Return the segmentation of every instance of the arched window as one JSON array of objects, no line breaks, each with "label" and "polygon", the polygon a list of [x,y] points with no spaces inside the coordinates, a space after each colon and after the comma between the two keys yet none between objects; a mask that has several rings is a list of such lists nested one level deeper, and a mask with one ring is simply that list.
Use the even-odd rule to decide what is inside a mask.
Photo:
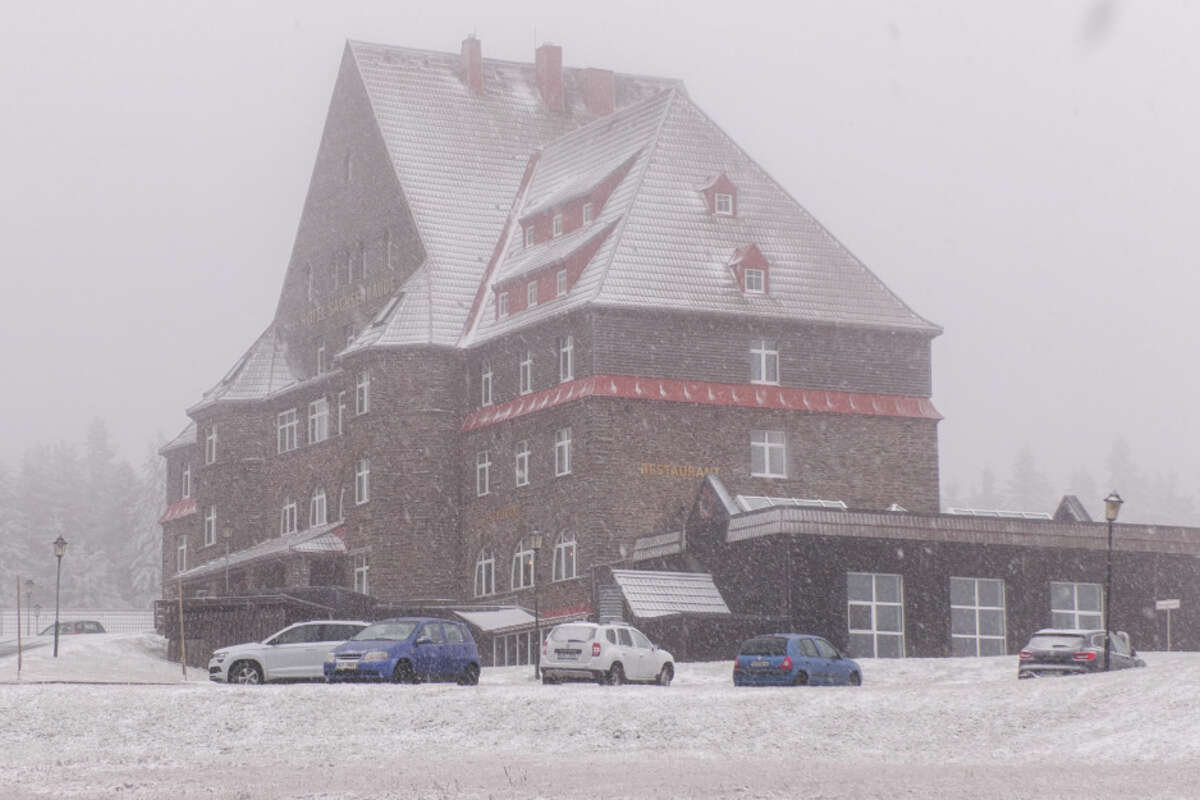
[{"label": "arched window", "polygon": [[479,597],[495,594],[495,561],[493,552],[485,548],[480,551],[475,568],[474,595]]},{"label": "arched window", "polygon": [[310,507],[309,528],[327,524],[327,510],[326,495],[323,487],[318,487],[311,496]]},{"label": "arched window", "polygon": [[517,545],[512,559],[511,582],[511,588],[515,590],[534,586],[534,576],[533,571],[535,554],[531,544],[526,539],[522,539]]},{"label": "arched window", "polygon": [[573,532],[563,531],[556,540],[553,556],[553,581],[560,581],[577,577],[577,564],[575,536]]}]

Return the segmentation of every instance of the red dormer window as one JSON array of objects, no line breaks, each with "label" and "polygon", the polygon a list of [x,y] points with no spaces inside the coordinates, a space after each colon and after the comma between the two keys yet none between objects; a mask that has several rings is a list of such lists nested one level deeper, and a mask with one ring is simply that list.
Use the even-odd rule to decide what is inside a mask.
[{"label": "red dormer window", "polygon": [[737,188],[723,172],[709,179],[707,183],[700,188],[700,192],[704,197],[710,214],[717,216],[737,216],[738,207]]},{"label": "red dormer window", "polygon": [[769,293],[769,266],[765,258],[757,246],[752,243],[736,249],[730,261],[729,266],[735,277],[742,292],[749,295],[765,295]]}]

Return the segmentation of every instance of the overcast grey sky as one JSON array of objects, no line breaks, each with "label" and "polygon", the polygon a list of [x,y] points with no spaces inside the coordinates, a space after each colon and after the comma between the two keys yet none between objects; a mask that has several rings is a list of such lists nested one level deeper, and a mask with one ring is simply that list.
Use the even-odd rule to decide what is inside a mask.
[{"label": "overcast grey sky", "polygon": [[0,213],[4,259],[0,297],[0,345],[9,358],[0,399],[0,461],[10,464],[34,441],[81,438],[91,416],[106,418],[125,455],[136,460],[156,431],[171,437],[187,422],[183,410],[223,374],[270,320],[298,221],[344,41],[349,38],[456,52],[464,35],[477,33],[486,56],[531,61],[536,42],[561,43],[566,64],[682,78],[696,102],[913,308],[946,329],[934,345],[934,402],[946,418],[940,429],[943,484],[972,485],[986,464],[1005,475],[1019,446],[1029,444],[1058,488],[1078,464],[1105,481],[1104,459],[1116,434],[1125,435],[1143,468],[1176,471],[1188,493],[1200,482],[1196,415],[1196,210],[1200,208],[1198,118],[1200,3],[1097,0],[1006,2],[792,2],[784,3],[338,2],[183,3],[182,2],[24,3],[7,9],[0,33]]}]

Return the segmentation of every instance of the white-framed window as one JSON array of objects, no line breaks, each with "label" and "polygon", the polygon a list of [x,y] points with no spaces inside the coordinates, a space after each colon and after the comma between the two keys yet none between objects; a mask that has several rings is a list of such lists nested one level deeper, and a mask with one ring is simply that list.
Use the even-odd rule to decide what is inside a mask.
[{"label": "white-framed window", "polygon": [[507,292],[500,292],[497,297],[497,311],[498,317],[503,318],[507,317],[509,313],[508,303],[509,297]]},{"label": "white-framed window", "polygon": [[366,504],[369,500],[369,482],[370,474],[369,459],[363,458],[356,461],[355,472],[355,501],[356,505]]},{"label": "white-framed window", "polygon": [[209,505],[206,510],[204,521],[203,543],[206,547],[216,544],[217,512],[215,505]]},{"label": "white-framed window", "polygon": [[348,184],[352,182],[353,178],[354,170],[353,154],[348,148],[344,155],[343,166],[343,177],[344,183]]},{"label": "white-framed window", "polygon": [[590,224],[593,220],[594,216],[594,208],[593,204],[589,202],[584,204],[582,208],[582,220],[584,225]]},{"label": "white-framed window", "polygon": [[356,414],[361,415],[369,412],[370,408],[370,372],[363,370],[358,376],[356,386]]},{"label": "white-framed window", "polygon": [[751,362],[751,383],[779,385],[779,350],[777,341],[765,339],[757,339],[752,342],[750,350]]},{"label": "white-framed window", "polygon": [[516,486],[525,486],[529,484],[530,480],[530,458],[531,450],[529,440],[521,440],[516,444],[515,455],[515,482]]},{"label": "white-framed window", "polygon": [[217,425],[214,423],[208,427],[205,438],[205,463],[206,465],[215,463],[217,456],[217,448],[218,438]]},{"label": "white-framed window", "polygon": [[751,475],[756,477],[787,478],[786,459],[786,448],[784,432],[780,431],[752,430],[751,435]]},{"label": "white-framed window", "polygon": [[191,494],[191,471],[189,463],[184,463],[181,478],[181,498],[190,498]]},{"label": "white-framed window", "polygon": [[511,588],[515,590],[534,586],[534,565],[535,553],[531,545],[525,538],[518,542],[512,559],[511,578]]},{"label": "white-framed window", "polygon": [[338,500],[338,520],[345,520],[345,503],[347,490],[344,486],[339,489]]},{"label": "white-framed window", "polygon": [[1003,580],[982,578],[950,577],[951,630],[952,656],[989,656],[1006,654],[1006,620],[1005,585]]},{"label": "white-framed window", "polygon": [[475,567],[474,596],[479,597],[495,594],[495,560],[493,552],[485,548],[480,551]]},{"label": "white-framed window", "polygon": [[527,306],[530,307],[536,306],[538,302],[538,282],[535,280],[528,282],[526,289],[527,299]]},{"label": "white-framed window", "polygon": [[567,269],[562,269],[557,272],[556,277],[556,297],[561,297],[567,294]]},{"label": "white-framed window", "polygon": [[298,445],[298,417],[297,410],[293,408],[277,414],[277,453],[284,453],[296,449]]},{"label": "white-framed window", "polygon": [[558,359],[560,371],[560,383],[569,381],[574,378],[573,354],[573,336],[569,335],[557,338],[557,343]]},{"label": "white-framed window", "polygon": [[576,540],[573,532],[563,531],[558,537],[554,547],[552,577],[554,581],[568,580],[577,576]]},{"label": "white-framed window", "polygon": [[393,241],[390,229],[385,229],[383,237],[384,247],[384,262],[386,269],[391,270],[395,268],[394,254],[393,249]]},{"label": "white-framed window", "polygon": [[280,535],[297,532],[298,524],[297,503],[293,500],[287,500],[281,508],[280,525]]},{"label": "white-framed window", "polygon": [[905,654],[905,644],[902,576],[893,574],[855,573],[847,573],[847,580],[849,651],[855,657],[903,658]]},{"label": "white-framed window", "polygon": [[555,239],[563,234],[563,219],[562,214],[554,214],[552,221],[552,235]]},{"label": "white-framed window", "polygon": [[744,272],[744,284],[746,293],[765,293],[765,274],[764,270],[756,268],[746,268]]},{"label": "white-framed window", "polygon": [[306,298],[310,304],[314,302],[316,296],[314,271],[311,264],[307,264],[305,270]]},{"label": "white-framed window", "polygon": [[337,434],[340,436],[344,434],[344,420],[346,409],[346,391],[338,391],[337,400]]},{"label": "white-framed window", "polygon": [[329,435],[329,404],[327,398],[323,397],[309,403],[308,418],[308,443],[312,444],[326,440]]},{"label": "white-framed window", "polygon": [[323,340],[318,342],[316,353],[316,374],[323,374],[327,371],[326,348],[325,342]]},{"label": "white-framed window", "polygon": [[535,241],[534,225],[530,225],[524,229],[524,246],[527,248],[534,246]]},{"label": "white-framed window", "polygon": [[178,574],[187,570],[188,540],[187,535],[182,534],[177,538],[176,565],[176,570]]},{"label": "white-framed window", "polygon": [[330,271],[333,281],[333,288],[335,292],[340,288],[342,275],[341,268],[336,258],[331,261]]},{"label": "white-framed window", "polygon": [[326,494],[323,487],[318,487],[313,493],[310,500],[309,528],[327,524],[327,501]]},{"label": "white-framed window", "polygon": [[532,392],[532,352],[527,350],[523,354],[519,364],[519,393],[522,395],[528,394]]},{"label": "white-framed window", "polygon": [[490,361],[484,360],[481,365],[481,406],[490,406],[493,402],[493,373]]},{"label": "white-framed window", "polygon": [[490,492],[490,470],[491,464],[489,451],[484,450],[477,453],[476,484],[476,488],[477,496],[487,496]]},{"label": "white-framed window", "polygon": [[733,196],[729,193],[721,193],[719,192],[715,194],[715,213],[719,215],[733,215]]},{"label": "white-framed window", "polygon": [[563,476],[571,473],[572,467],[571,462],[572,436],[570,427],[557,430],[555,438],[555,476]]},{"label": "white-framed window", "polygon": [[369,594],[369,553],[362,552],[354,555],[354,591],[363,594]]},{"label": "white-framed window", "polygon": [[1104,601],[1102,585],[1097,583],[1051,582],[1050,586],[1051,602],[1051,626],[1057,628],[1079,629],[1104,628],[1103,617]]}]

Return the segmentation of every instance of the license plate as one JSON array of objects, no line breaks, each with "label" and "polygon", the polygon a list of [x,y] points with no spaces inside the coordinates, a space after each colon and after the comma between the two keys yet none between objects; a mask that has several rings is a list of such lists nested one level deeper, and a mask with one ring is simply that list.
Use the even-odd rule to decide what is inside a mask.
[{"label": "license plate", "polygon": [[763,660],[755,660],[750,663],[750,668],[766,668],[770,666],[769,661]]},{"label": "license plate", "polygon": [[336,671],[353,671],[357,669],[357,662],[339,662],[336,666]]}]

